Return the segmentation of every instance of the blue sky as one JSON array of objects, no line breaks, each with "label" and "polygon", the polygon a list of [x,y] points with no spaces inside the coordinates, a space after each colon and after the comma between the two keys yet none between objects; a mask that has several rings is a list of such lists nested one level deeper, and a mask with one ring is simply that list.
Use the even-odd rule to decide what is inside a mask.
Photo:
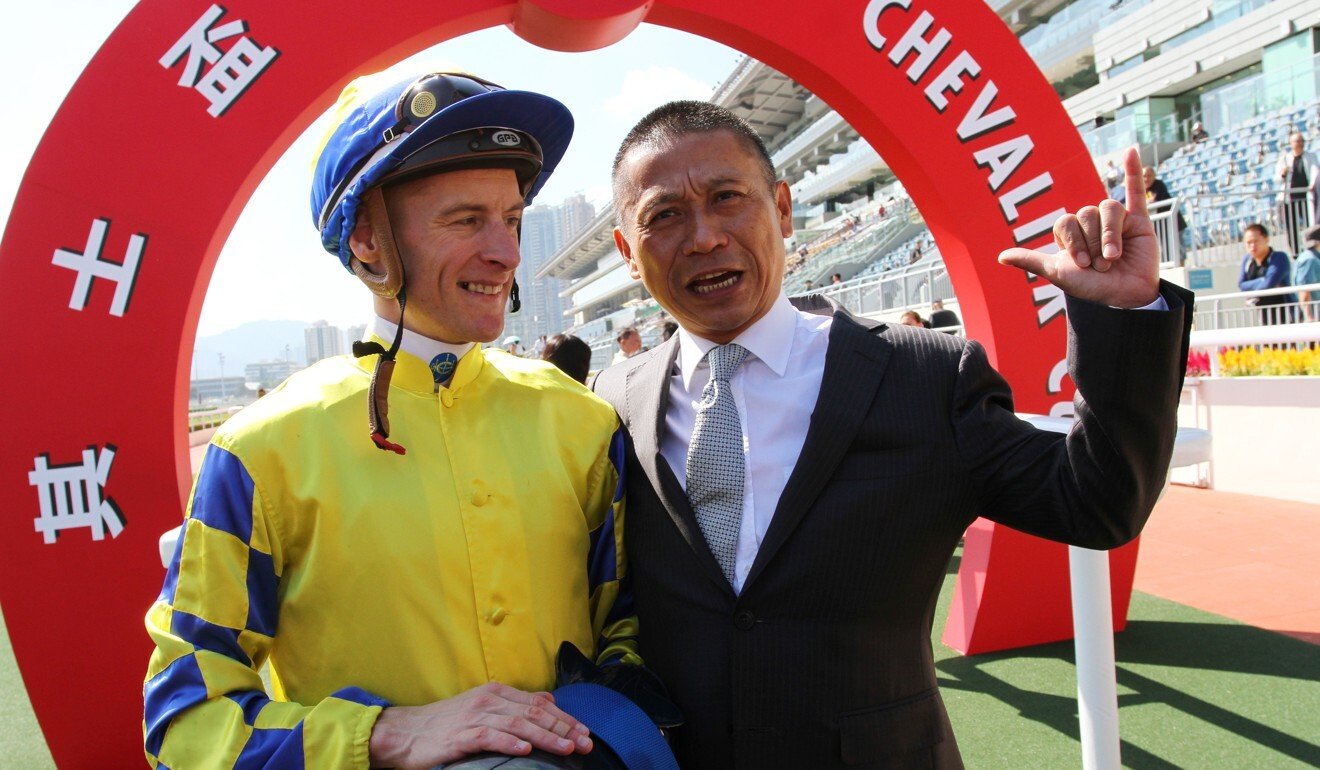
[{"label": "blue sky", "polygon": [[[553,204],[579,191],[598,203],[608,200],[608,167],[614,151],[631,124],[651,108],[674,98],[706,98],[741,58],[737,51],[699,37],[645,24],[624,41],[594,53],[566,54],[535,48],[501,26],[448,41],[395,66],[400,75],[460,67],[507,86],[544,92],[565,102],[576,116],[577,132],[564,161],[537,200]],[[199,335],[213,334],[254,319],[327,320],[341,326],[364,322],[370,312],[369,295],[319,245],[307,211],[311,140],[323,130],[315,124],[295,143],[258,188],[229,237],[213,275],[199,327]],[[0,4],[0,22],[9,33],[0,53],[0,71],[24,74],[6,78],[0,88],[6,119],[0,127],[0,214],[6,222],[23,171],[62,99],[102,42],[135,4],[124,0],[45,0],[41,2]],[[253,281],[260,265],[263,281]]]}]

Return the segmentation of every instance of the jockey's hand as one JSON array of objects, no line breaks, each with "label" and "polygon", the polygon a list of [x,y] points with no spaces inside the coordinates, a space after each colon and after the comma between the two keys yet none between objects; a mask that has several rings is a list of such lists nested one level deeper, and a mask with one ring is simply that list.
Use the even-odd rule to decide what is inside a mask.
[{"label": "jockey's hand", "polygon": [[556,707],[551,694],[526,692],[498,683],[489,683],[442,701],[419,707],[387,707],[380,713],[370,738],[370,767],[413,768],[430,768],[485,751],[522,757],[535,749],[562,756],[590,752],[593,746],[587,727]]}]

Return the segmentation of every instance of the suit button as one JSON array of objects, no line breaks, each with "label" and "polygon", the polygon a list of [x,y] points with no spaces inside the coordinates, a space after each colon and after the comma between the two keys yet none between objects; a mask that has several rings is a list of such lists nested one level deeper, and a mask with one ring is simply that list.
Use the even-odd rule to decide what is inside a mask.
[{"label": "suit button", "polygon": [[743,631],[748,631],[753,627],[756,621],[754,614],[749,611],[745,610],[739,612],[735,615],[734,622],[736,628]]}]

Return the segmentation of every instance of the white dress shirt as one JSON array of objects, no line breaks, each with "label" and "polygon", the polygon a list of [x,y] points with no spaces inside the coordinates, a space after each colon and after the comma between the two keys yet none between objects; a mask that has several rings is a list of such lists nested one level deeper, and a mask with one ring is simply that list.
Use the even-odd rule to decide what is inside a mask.
[{"label": "white dress shirt", "polygon": [[[736,551],[734,590],[740,593],[783,491],[801,452],[822,381],[831,317],[797,311],[782,293],[767,314],[732,341],[749,350],[748,358],[729,380],[741,422],[745,465],[743,511]],[[665,428],[660,451],[682,485],[686,488],[686,460],[698,403],[709,378],[709,366],[702,358],[716,344],[679,329],[678,373],[671,377]]]}]

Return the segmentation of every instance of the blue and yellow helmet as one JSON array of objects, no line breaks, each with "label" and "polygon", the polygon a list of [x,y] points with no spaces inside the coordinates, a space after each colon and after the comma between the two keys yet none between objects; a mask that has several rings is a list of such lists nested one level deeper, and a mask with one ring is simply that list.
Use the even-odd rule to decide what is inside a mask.
[{"label": "blue and yellow helmet", "polygon": [[364,193],[377,186],[427,174],[471,168],[506,167],[514,169],[526,201],[530,203],[561,160],[572,136],[574,121],[568,109],[555,99],[533,92],[509,90],[473,75],[447,72],[430,74],[400,82],[373,94],[363,93],[368,79],[356,79],[344,89],[334,111],[336,122],[323,142],[313,168],[311,211],[324,248],[349,269],[351,255],[347,239],[355,227]]}]

